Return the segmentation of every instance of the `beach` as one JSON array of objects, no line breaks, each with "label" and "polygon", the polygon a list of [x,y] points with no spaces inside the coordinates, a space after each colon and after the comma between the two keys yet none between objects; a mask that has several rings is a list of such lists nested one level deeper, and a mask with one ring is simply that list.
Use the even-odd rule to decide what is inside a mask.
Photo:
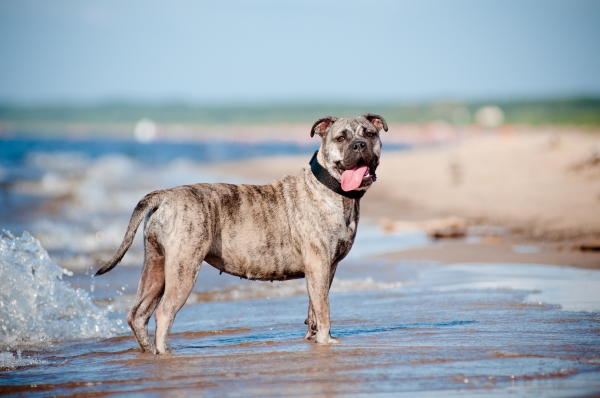
[{"label": "beach", "polygon": [[[391,126],[389,146],[383,133],[384,150],[374,186],[361,201],[361,219],[354,247],[338,268],[330,293],[332,333],[341,343],[325,347],[303,340],[308,299],[303,279],[273,283],[239,280],[204,264],[191,296],[176,318],[169,342],[171,353],[162,357],[141,353],[124,319],[135,297],[143,260],[141,230],[120,265],[106,275],[91,277],[103,261],[111,256],[121,240],[136,201],[152,190],[200,182],[267,183],[305,168],[319,142],[302,137],[287,142],[256,140],[255,128],[242,131],[236,140],[140,143],[125,141],[49,141],[32,150],[30,141],[4,140],[3,184],[1,192],[3,233],[0,242],[0,394],[8,396],[106,395],[155,396],[201,395],[206,396],[336,396],[340,395],[447,396],[589,396],[600,392],[600,350],[598,332],[600,317],[600,254],[597,250],[600,182],[596,153],[599,135],[578,129],[453,129],[449,134],[419,141],[409,140],[411,126]],[[295,126],[291,133],[305,129]]]}]

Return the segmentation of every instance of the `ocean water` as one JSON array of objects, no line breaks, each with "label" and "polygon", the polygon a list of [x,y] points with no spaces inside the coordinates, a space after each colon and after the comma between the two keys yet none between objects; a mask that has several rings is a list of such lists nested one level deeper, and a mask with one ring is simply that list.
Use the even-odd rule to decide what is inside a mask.
[{"label": "ocean water", "polygon": [[340,345],[320,346],[302,339],[308,301],[303,280],[270,283],[240,280],[204,265],[194,291],[176,318],[169,342],[172,354],[164,356],[141,354],[124,319],[136,293],[143,257],[139,236],[121,264],[102,277],[91,278],[101,261],[110,257],[122,238],[133,207],[142,196],[151,190],[189,183],[218,181],[241,182],[232,177],[228,180],[204,172],[206,163],[277,154],[311,154],[312,148],[290,145],[270,147],[221,143],[218,150],[190,144],[140,144],[129,142],[44,142],[0,140],[0,227],[6,229],[0,236],[0,395],[54,396],[78,394],[160,396],[198,395],[211,396],[351,395],[462,396],[585,396],[600,392],[600,272],[551,265],[493,264],[465,264],[441,265],[427,261],[391,263],[373,259],[376,254],[431,244],[423,233],[384,233],[373,220],[362,219],[354,248],[339,267],[330,295],[333,336],[341,338]]}]

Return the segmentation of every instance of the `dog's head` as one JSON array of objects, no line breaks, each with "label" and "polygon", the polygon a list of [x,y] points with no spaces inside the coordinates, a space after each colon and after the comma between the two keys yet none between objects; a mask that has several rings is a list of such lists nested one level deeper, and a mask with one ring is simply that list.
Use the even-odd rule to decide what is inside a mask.
[{"label": "dog's head", "polygon": [[374,114],[367,114],[351,119],[346,118],[324,117],[315,122],[311,131],[311,138],[316,133],[321,137],[322,141],[317,160],[334,178],[340,182],[344,191],[359,190],[367,190],[376,178],[375,172],[378,167],[382,144],[379,135],[380,130],[388,131],[388,127],[384,118]]}]

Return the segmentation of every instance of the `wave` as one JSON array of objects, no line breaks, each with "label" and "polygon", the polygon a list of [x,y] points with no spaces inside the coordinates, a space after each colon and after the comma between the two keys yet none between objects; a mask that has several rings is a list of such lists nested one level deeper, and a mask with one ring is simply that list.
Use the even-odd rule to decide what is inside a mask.
[{"label": "wave", "polygon": [[13,369],[31,366],[45,365],[49,363],[48,361],[30,356],[23,356],[21,350],[16,350],[18,351],[14,354],[11,352],[0,352],[0,370],[13,370]]},{"label": "wave", "polygon": [[[237,285],[218,290],[204,291],[193,291],[186,303],[188,305],[205,302],[222,301],[235,301],[266,298],[271,298],[288,297],[307,294],[306,283],[304,280],[293,280],[275,284],[267,282],[251,281],[247,281]],[[330,292],[336,293],[354,291],[383,290],[404,285],[400,282],[390,283],[383,283],[374,281],[371,277],[363,279],[334,279]]]},{"label": "wave", "polygon": [[[278,298],[307,295],[306,282],[302,280],[294,280],[282,282],[246,281],[237,284],[217,289],[201,291],[192,291],[185,304],[192,305],[211,302],[223,302]],[[334,279],[330,292],[335,293],[358,291],[384,290],[411,284],[413,282],[402,282],[384,283],[375,281],[370,277],[363,279]],[[135,300],[135,294],[123,294],[93,301],[99,308],[108,308],[116,312],[127,312],[132,306]]]},{"label": "wave", "polygon": [[[94,305],[88,293],[80,289],[75,289],[63,280],[63,276],[72,274],[53,263],[38,241],[26,231],[19,237],[13,236],[9,231],[3,231],[0,235],[0,349],[15,349],[19,347],[27,347],[55,342],[90,338],[109,337],[127,330],[120,319],[109,319],[108,310],[102,310]],[[2,353],[4,359],[10,360],[6,353]]]}]

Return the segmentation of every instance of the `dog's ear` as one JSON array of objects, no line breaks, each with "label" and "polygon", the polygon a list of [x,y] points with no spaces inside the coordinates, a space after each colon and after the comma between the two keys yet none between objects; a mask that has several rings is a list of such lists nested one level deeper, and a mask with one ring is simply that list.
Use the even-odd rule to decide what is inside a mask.
[{"label": "dog's ear", "polygon": [[338,119],[338,118],[330,116],[327,116],[316,121],[313,125],[311,131],[310,136],[313,137],[315,133],[319,134],[322,137],[329,129]]},{"label": "dog's ear", "polygon": [[363,117],[373,124],[378,130],[382,129],[387,132],[388,131],[388,127],[387,123],[383,117],[379,115],[369,113],[364,115],[363,116]]}]

